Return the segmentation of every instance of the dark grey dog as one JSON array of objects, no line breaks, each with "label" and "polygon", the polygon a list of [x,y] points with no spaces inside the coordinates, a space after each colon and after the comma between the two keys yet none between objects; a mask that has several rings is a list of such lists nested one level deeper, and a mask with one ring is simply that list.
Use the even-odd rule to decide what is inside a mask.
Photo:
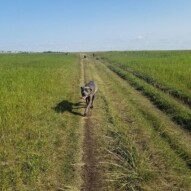
[{"label": "dark grey dog", "polygon": [[91,81],[87,83],[87,85],[86,83],[84,87],[81,87],[81,91],[82,99],[86,100],[87,107],[86,107],[84,115],[85,117],[87,114],[90,107],[92,109],[93,108],[93,104],[95,96],[96,93],[98,89],[94,81]]}]

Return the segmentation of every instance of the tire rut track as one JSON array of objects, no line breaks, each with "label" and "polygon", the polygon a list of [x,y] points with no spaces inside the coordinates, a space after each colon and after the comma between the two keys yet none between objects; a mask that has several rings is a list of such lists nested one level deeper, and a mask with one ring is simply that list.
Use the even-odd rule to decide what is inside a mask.
[{"label": "tire rut track", "polygon": [[85,164],[84,166],[83,173],[83,178],[84,182],[81,190],[84,191],[95,191],[99,190],[99,176],[97,167],[98,163],[96,155],[97,154],[96,149],[96,141],[94,133],[93,125],[89,117],[86,120],[85,118],[85,122],[84,129],[85,127],[84,138],[84,142],[83,147],[84,153],[83,160]]},{"label": "tire rut track", "polygon": [[[94,125],[91,119],[91,116],[88,116],[83,118],[84,126],[84,132],[83,151],[83,159],[84,165],[82,171],[82,175],[83,183],[81,189],[81,191],[99,191],[100,189],[100,176],[98,168],[98,163],[99,163],[97,155],[97,150],[96,137],[94,129]],[[86,83],[88,79],[88,71],[85,70],[84,61],[81,55],[81,73],[82,77],[81,82],[83,85],[85,81]]]}]

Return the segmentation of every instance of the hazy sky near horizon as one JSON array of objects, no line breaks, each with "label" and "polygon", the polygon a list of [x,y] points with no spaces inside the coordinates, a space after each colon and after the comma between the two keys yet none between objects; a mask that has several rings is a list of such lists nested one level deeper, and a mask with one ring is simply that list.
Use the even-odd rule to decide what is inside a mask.
[{"label": "hazy sky near horizon", "polygon": [[186,49],[191,49],[191,0],[99,0],[27,0],[0,0],[0,50],[9,51],[63,51],[82,51],[131,50]]}]

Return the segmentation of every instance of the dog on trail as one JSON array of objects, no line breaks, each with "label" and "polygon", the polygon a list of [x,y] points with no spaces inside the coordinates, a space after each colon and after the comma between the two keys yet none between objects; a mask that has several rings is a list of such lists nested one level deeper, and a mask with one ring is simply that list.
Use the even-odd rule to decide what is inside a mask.
[{"label": "dog on trail", "polygon": [[87,83],[86,82],[85,86],[81,87],[81,93],[82,97],[81,98],[85,100],[86,100],[87,107],[86,108],[84,114],[84,116],[86,116],[89,110],[90,107],[92,109],[93,108],[93,104],[95,96],[96,93],[98,89],[94,81],[91,81]]}]

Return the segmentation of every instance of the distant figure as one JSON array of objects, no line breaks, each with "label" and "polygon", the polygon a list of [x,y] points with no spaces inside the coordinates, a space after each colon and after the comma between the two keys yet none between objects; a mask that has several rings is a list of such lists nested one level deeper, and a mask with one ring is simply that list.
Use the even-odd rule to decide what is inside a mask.
[{"label": "distant figure", "polygon": [[94,52],[93,54],[93,58],[95,56]]},{"label": "distant figure", "polygon": [[84,55],[84,58],[86,58],[86,55]]}]

